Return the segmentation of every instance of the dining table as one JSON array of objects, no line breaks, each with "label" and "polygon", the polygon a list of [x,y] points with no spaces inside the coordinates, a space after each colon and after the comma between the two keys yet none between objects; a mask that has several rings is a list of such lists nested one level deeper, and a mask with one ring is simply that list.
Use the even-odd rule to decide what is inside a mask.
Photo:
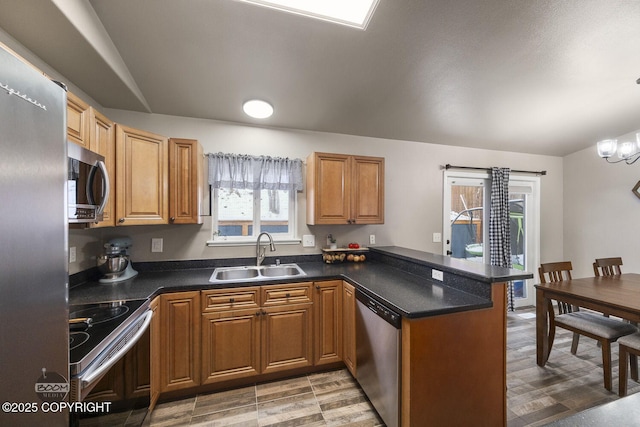
[{"label": "dining table", "polygon": [[549,309],[553,306],[548,302],[553,300],[565,302],[569,304],[627,320],[640,323],[640,274],[632,273],[626,273],[618,275],[580,278],[539,284],[535,285],[536,291],[536,350],[537,364],[542,367],[546,364],[551,350]]}]

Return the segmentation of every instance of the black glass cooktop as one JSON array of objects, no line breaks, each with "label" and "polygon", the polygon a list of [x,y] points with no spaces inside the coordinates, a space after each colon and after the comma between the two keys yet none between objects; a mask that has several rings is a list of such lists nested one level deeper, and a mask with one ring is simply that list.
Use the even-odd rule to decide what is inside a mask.
[{"label": "black glass cooktop", "polygon": [[69,307],[70,319],[89,318],[88,324],[79,325],[74,323],[73,329],[70,333],[70,366],[72,375],[82,372],[96,356],[106,349],[113,340],[118,337],[127,326],[148,309],[148,300],[135,300],[112,303],[91,304],[83,305],[73,305]]}]

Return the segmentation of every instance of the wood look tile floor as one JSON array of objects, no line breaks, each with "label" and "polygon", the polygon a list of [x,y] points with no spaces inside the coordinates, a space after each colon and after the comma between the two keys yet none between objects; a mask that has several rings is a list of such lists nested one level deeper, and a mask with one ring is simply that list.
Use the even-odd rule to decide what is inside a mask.
[{"label": "wood look tile floor", "polygon": [[368,401],[364,393],[346,369],[255,385],[235,390],[199,395],[193,398],[158,405],[151,415],[151,426],[240,426],[244,427],[257,426],[287,427],[310,426],[348,426],[359,427],[384,425]]},{"label": "wood look tile floor", "polygon": [[[280,427],[319,426],[380,426],[384,425],[351,375],[344,369],[247,387],[235,390],[201,395],[192,398],[159,404],[151,415],[151,426],[276,426]],[[612,347],[613,371],[613,393],[604,389],[601,350],[594,341],[581,336],[577,357],[570,353],[572,334],[559,328],[549,360],[544,369],[536,365],[535,324],[535,309],[529,308],[507,314],[507,411],[508,427],[539,426],[601,404],[618,399],[618,348],[615,342]],[[629,379],[629,394],[640,392],[640,384]],[[115,423],[106,425],[127,425]]]}]

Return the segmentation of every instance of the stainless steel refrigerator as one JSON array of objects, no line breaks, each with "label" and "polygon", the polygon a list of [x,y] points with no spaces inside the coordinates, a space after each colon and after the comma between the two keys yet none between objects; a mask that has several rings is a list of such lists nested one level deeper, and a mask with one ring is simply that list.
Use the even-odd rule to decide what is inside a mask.
[{"label": "stainless steel refrigerator", "polygon": [[67,262],[68,232],[66,205],[67,156],[66,149],[66,92],[58,85],[12,55],[0,45],[0,406],[0,426],[68,426],[69,411],[59,403],[67,400],[65,387],[69,379],[68,284],[68,266]]}]

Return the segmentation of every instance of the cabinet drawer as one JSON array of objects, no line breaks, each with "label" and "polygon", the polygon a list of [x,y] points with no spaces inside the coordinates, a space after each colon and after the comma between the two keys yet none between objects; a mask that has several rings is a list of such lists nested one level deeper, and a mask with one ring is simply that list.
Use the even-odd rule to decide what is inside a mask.
[{"label": "cabinet drawer", "polygon": [[304,282],[300,283],[266,286],[262,286],[262,307],[287,304],[312,302],[312,282]]},{"label": "cabinet drawer", "polygon": [[259,301],[259,287],[242,287],[244,288],[212,290],[202,291],[202,312],[222,311],[226,311],[238,309],[257,308],[260,306]]}]

